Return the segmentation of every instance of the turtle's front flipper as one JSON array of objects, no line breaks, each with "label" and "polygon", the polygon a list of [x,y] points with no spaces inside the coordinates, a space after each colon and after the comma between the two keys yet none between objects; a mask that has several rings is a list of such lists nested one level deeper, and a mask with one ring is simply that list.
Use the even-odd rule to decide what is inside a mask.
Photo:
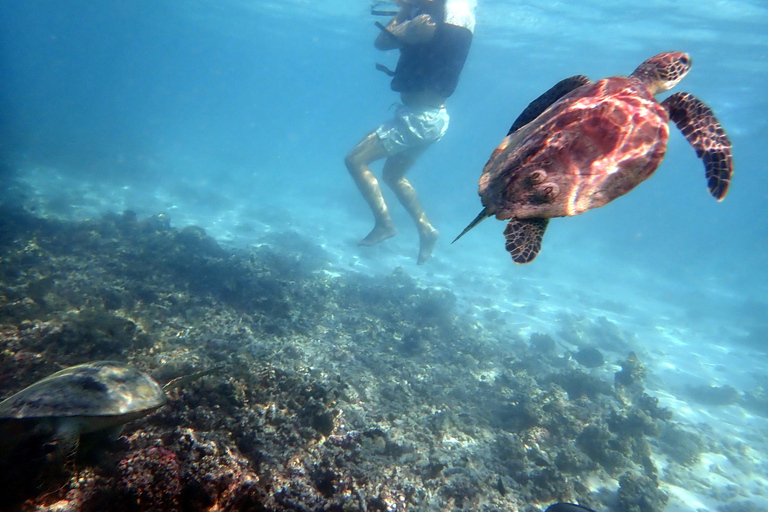
[{"label": "turtle's front flipper", "polygon": [[74,463],[75,458],[79,447],[80,435],[79,427],[77,421],[68,417],[58,425],[56,431],[50,444],[50,449],[52,453],[51,457],[53,464],[57,467],[62,467],[69,463]]},{"label": "turtle's front flipper", "polygon": [[509,222],[504,230],[504,234],[506,238],[506,249],[511,255],[514,262],[519,264],[530,263],[540,252],[542,239],[547,226],[549,222],[549,218],[516,219],[512,218]]},{"label": "turtle's front flipper", "polygon": [[679,92],[668,97],[661,104],[669,113],[671,119],[677,126],[695,150],[698,157],[704,161],[709,191],[718,201],[724,198],[728,190],[733,172],[732,145],[719,121],[709,107],[689,93]]},{"label": "turtle's front flipper", "polygon": [[529,104],[514,122],[507,135],[511,134],[523,126],[532,121],[558,100],[575,89],[590,82],[589,78],[583,75],[577,75],[562,80]]}]

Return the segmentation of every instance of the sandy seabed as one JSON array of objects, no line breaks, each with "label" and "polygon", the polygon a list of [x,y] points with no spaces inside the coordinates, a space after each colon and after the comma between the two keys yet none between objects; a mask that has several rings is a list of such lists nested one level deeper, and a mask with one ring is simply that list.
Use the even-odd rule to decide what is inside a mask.
[{"label": "sandy seabed", "polygon": [[[462,277],[477,295],[459,294],[437,271],[428,276],[396,266],[388,272],[367,272],[364,259],[339,266],[339,255],[315,238],[289,229],[262,229],[253,245],[235,248],[197,226],[173,228],[168,214],[109,213],[86,220],[67,220],[16,204],[3,206],[0,219],[0,388],[4,397],[68,365],[106,359],[128,362],[162,382],[209,367],[217,371],[170,393],[170,402],[152,415],[128,424],[118,441],[99,440],[62,468],[51,464],[47,447],[57,440],[34,437],[15,447],[2,463],[1,510],[537,510],[554,501],[575,501],[600,510],[646,511],[707,509],[728,512],[765,510],[765,432],[768,401],[759,386],[748,390],[726,385],[675,387],[674,375],[687,373],[682,358],[667,357],[676,346],[686,354],[684,329],[652,327],[672,348],[660,354],[641,333],[615,320],[624,313],[620,304],[547,311],[546,292],[530,302],[520,297],[501,305],[471,273]],[[698,353],[690,360],[717,360]]]}]

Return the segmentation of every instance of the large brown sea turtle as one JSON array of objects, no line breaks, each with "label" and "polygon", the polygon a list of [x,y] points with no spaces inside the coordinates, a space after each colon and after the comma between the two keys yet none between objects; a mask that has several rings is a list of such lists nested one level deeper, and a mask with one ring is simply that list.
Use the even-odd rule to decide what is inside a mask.
[{"label": "large brown sea turtle", "polygon": [[494,215],[500,220],[510,219],[505,231],[506,247],[516,263],[529,263],[540,251],[542,238],[550,218],[576,215],[604,205],[630,191],[654,173],[665,154],[669,134],[668,121],[673,120],[704,163],[710,193],[719,201],[727,194],[733,171],[730,141],[710,108],[689,93],[677,92],[658,104],[653,95],[673,88],[692,67],[689,55],[682,52],[666,52],[646,60],[628,77],[612,77],[593,82],[581,75],[568,78],[560,82],[531,103],[513,124],[507,136],[492,154],[482,172],[479,184],[479,192],[484,208],[454,242],[485,218]]}]

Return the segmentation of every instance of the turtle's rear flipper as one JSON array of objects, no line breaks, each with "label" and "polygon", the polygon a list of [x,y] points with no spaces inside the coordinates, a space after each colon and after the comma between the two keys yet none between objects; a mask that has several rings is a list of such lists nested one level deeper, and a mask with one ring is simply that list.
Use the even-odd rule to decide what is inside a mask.
[{"label": "turtle's rear flipper", "polygon": [[590,82],[589,78],[583,75],[577,75],[562,80],[556,84],[529,104],[513,123],[507,135],[511,134],[532,121],[540,115],[550,106],[565,95],[579,87]]},{"label": "turtle's rear flipper", "polygon": [[540,251],[542,239],[547,226],[550,220],[546,218],[533,218],[531,219],[511,219],[504,230],[504,234],[506,238],[506,249],[511,255],[514,262],[520,264],[530,263]]},{"label": "turtle's rear flipper", "polygon": [[669,113],[671,119],[677,126],[695,150],[698,157],[704,161],[709,191],[718,201],[724,198],[728,190],[733,172],[732,145],[719,121],[709,107],[689,93],[678,92],[665,99],[661,104]]}]

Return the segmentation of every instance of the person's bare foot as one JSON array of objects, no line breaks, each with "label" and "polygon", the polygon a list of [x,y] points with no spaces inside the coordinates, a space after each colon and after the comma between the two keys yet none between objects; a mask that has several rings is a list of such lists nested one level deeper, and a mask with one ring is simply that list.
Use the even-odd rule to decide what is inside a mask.
[{"label": "person's bare foot", "polygon": [[420,239],[420,248],[417,262],[418,266],[423,264],[431,257],[434,247],[439,236],[439,231],[431,227],[430,228],[419,233]]},{"label": "person's bare foot", "polygon": [[370,246],[375,245],[385,240],[395,236],[397,233],[397,228],[391,223],[377,223],[371,232],[364,238],[358,242],[358,246]]}]

